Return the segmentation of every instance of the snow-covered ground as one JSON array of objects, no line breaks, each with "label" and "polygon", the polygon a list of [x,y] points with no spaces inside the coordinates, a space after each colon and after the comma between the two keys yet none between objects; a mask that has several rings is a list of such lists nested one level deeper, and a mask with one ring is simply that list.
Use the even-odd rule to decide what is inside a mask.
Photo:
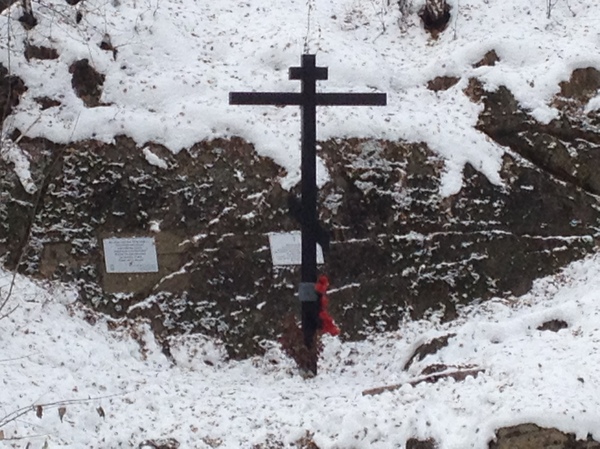
[{"label": "snow-covered ground", "polygon": [[[253,448],[256,444],[281,441],[289,444],[309,434],[321,449],[382,448],[404,447],[407,438],[434,438],[442,449],[486,448],[496,428],[526,422],[555,427],[584,439],[589,432],[599,440],[600,403],[600,255],[570,265],[557,276],[537,281],[529,294],[508,300],[498,299],[462,310],[458,321],[441,325],[436,318],[406,323],[399,332],[379,335],[360,343],[327,338],[318,377],[304,380],[274,343],[265,342],[266,356],[239,362],[227,361],[218,343],[198,336],[180,340],[173,350],[177,365],[169,363],[142,322],[127,329],[111,330],[105,318],[89,324],[90,316],[77,305],[74,294],[57,285],[38,285],[19,277],[8,307],[17,309],[0,323],[0,426],[7,448],[134,448],[145,439],[176,438],[183,448]],[[412,386],[408,383],[420,378],[423,367],[440,363],[450,368],[467,367],[482,369],[483,373],[460,382],[448,379]],[[403,370],[405,364],[419,344],[449,333],[455,333],[448,346]],[[557,332],[536,330],[543,322],[555,319],[566,321],[568,327]],[[362,396],[364,390],[391,384],[406,384],[393,392]],[[11,276],[2,271],[0,283],[4,296]],[[27,414],[11,420],[11,413],[28,406]],[[58,411],[62,401],[68,401],[62,423]],[[41,419],[36,416],[38,404],[56,404],[42,407]]]},{"label": "snow-covered ground", "polygon": [[[238,135],[255,144],[258,153],[271,157],[288,171],[284,186],[295,184],[299,175],[299,114],[296,108],[228,106],[229,91],[299,91],[298,81],[288,81],[287,68],[299,65],[302,52],[317,53],[317,64],[329,67],[329,81],[319,82],[322,92],[387,92],[388,107],[319,108],[319,139],[349,136],[424,141],[448,162],[441,194],[450,194],[460,190],[462,168],[467,161],[498,184],[502,149],[473,128],[481,108],[463,94],[469,77],[477,77],[491,88],[505,84],[534,117],[545,122],[557,115],[549,103],[573,69],[592,66],[600,69],[600,2],[587,0],[556,0],[550,18],[546,17],[547,0],[450,0],[454,14],[449,28],[435,41],[422,28],[416,13],[423,0],[415,0],[410,14],[403,17],[392,0],[293,0],[266,4],[258,0],[86,0],[74,8],[62,0],[33,1],[39,24],[27,33],[16,20],[21,13],[16,5],[0,15],[0,62],[28,85],[20,104],[5,123],[5,136],[14,128],[58,142],[92,138],[110,142],[119,133],[134,138],[142,152],[146,142],[160,142],[176,153],[202,140]],[[38,285],[20,277],[4,312],[19,307],[0,323],[0,437],[7,448],[135,448],[143,439],[174,437],[185,448],[249,448],[268,441],[294,442],[308,433],[321,449],[401,448],[409,437],[436,439],[442,449],[486,448],[496,428],[526,421],[600,439],[600,359],[600,255],[571,265],[559,276],[538,281],[529,295],[509,300],[498,300],[464,309],[456,322],[441,325],[436,318],[405,324],[399,332],[352,344],[328,338],[318,377],[304,380],[273,342],[265,357],[239,362],[226,361],[219,343],[196,336],[174,343],[175,367],[163,355],[143,322],[117,331],[106,320],[81,310],[72,291],[56,285]],[[87,109],[71,88],[70,64],[84,57],[105,76],[101,106]],[[476,378],[410,385],[427,365],[436,364],[484,369]],[[446,349],[402,369],[418,344],[449,332],[456,333]],[[29,190],[34,191],[25,154],[10,144],[1,156],[14,162]],[[24,42],[58,49],[57,60],[26,60],[23,55]],[[428,91],[426,82],[439,75],[459,76],[459,83],[445,92]],[[536,328],[550,319],[563,319],[570,326],[556,333]],[[389,384],[407,384],[397,390],[374,396],[362,396],[364,390]],[[472,67],[488,51],[494,49],[501,59],[495,66]],[[118,53],[116,57],[98,47],[107,32]],[[60,101],[62,105],[43,110],[35,100],[41,96]],[[11,274],[0,272],[0,300],[5,297]],[[600,109],[599,96],[586,109]],[[76,24],[76,8],[82,13],[83,20]],[[67,407],[61,423],[58,409]]]},{"label": "snow-covered ground", "polygon": [[[556,0],[547,19],[547,0],[451,0],[452,22],[436,41],[424,30],[416,13],[425,0],[408,1],[412,6],[404,17],[394,0],[292,0],[267,4],[259,0],[87,0],[74,7],[61,0],[33,1],[38,26],[27,32],[19,25],[20,8],[16,5],[0,16],[0,63],[25,81],[28,88],[17,111],[7,121],[7,132],[14,128],[58,142],[92,138],[111,142],[116,134],[130,135],[141,147],[148,141],[160,142],[176,153],[204,139],[237,135],[255,144],[259,153],[271,157],[289,172],[282,184],[287,188],[299,180],[299,108],[229,106],[229,91],[299,91],[299,82],[289,80],[287,68],[299,65],[302,52],[316,53],[318,65],[329,67],[329,80],[320,82],[319,90],[331,92],[387,92],[387,107],[319,107],[318,134],[320,139],[350,136],[423,141],[448,161],[441,189],[444,196],[460,190],[464,163],[469,162],[495,183],[502,183],[498,173],[503,150],[474,128],[481,106],[471,102],[463,92],[469,77],[476,77],[490,88],[506,85],[526,109],[543,122],[557,116],[549,102],[574,69],[591,66],[600,68],[600,2],[587,0]],[[70,64],[85,57],[105,78],[101,106],[87,109],[71,88]],[[24,43],[55,48],[60,56],[54,60],[24,59]],[[438,94],[427,89],[427,81],[442,75],[461,77],[459,84]],[[493,49],[501,59],[495,66],[473,67],[485,53]],[[44,96],[62,103],[43,111],[35,99]],[[98,47],[107,34],[118,55]],[[327,179],[327,173],[321,168],[320,181]],[[588,108],[598,108],[598,99],[592,101]],[[81,23],[76,23],[76,10],[82,14]]]}]

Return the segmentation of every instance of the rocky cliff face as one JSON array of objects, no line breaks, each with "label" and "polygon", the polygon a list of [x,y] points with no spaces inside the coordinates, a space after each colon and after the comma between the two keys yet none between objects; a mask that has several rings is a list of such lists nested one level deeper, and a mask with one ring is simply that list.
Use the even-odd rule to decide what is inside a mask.
[{"label": "rocky cliff face", "polygon": [[[152,142],[140,149],[127,137],[118,137],[113,145],[90,141],[61,146],[46,141],[22,139],[18,145],[30,155],[32,179],[38,188],[25,190],[10,161],[0,159],[0,253],[5,264],[29,275],[77,283],[84,302],[115,317],[146,318],[164,342],[171,333],[200,332],[221,338],[233,357],[244,357],[261,350],[261,340],[277,338],[284,316],[297,311],[298,268],[273,268],[268,243],[268,232],[297,230],[299,226],[287,212],[288,194],[280,188],[281,170],[271,161],[257,156],[251,145],[238,139],[202,142],[176,155]],[[371,332],[395,329],[404,313],[418,319],[429,310],[442,309],[447,320],[455,316],[457,305],[499,296],[523,294],[537,277],[546,275],[593,250],[600,218],[597,196],[600,181],[593,169],[600,137],[598,113],[584,114],[584,106],[600,85],[597,71],[576,71],[555,101],[562,115],[548,125],[539,124],[523,111],[505,87],[489,93],[474,79],[465,93],[484,105],[478,128],[507,149],[502,170],[503,186],[493,185],[472,166],[464,167],[464,188],[455,196],[442,198],[438,194],[443,162],[423,144],[352,139],[321,142],[319,153],[331,174],[331,181],[320,190],[320,218],[333,237],[322,268],[332,279],[331,310],[343,330],[342,338],[359,339]],[[107,274],[102,253],[102,238],[115,237],[153,236],[156,242],[160,272],[144,274]],[[429,84],[432,89],[449,89],[458,79],[438,79]],[[2,76],[16,87],[3,104],[15,104],[21,83]],[[162,167],[150,164],[148,155],[162,159]]]},{"label": "rocky cliff face", "polygon": [[485,110],[480,119],[478,127],[496,141],[512,150],[553,176],[567,183],[575,185],[588,192],[595,194],[600,193],[600,182],[594,169],[600,159],[597,151],[600,146],[600,119],[597,111],[585,113],[585,107],[588,102],[600,89],[600,72],[592,68],[574,70],[569,82],[561,82],[561,93],[554,99],[554,104],[560,111],[559,117],[548,124],[540,124],[521,110],[511,93],[503,86],[494,92],[485,94],[484,99]]}]

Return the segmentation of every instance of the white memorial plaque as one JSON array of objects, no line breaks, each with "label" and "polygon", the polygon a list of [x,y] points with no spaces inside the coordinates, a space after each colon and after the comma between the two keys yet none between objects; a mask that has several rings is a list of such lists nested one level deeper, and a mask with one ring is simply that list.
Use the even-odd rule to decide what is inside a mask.
[{"label": "white memorial plaque", "polygon": [[155,242],[153,237],[140,237],[136,238],[111,238],[103,240],[106,271],[108,273],[141,273],[158,272],[158,266]]},{"label": "white memorial plaque", "polygon": [[[273,264],[274,266],[297,265],[301,265],[301,233],[297,231],[293,232],[279,233],[269,233],[269,240]],[[324,262],[322,248],[317,243],[316,247],[317,253],[317,264],[323,264]]]}]

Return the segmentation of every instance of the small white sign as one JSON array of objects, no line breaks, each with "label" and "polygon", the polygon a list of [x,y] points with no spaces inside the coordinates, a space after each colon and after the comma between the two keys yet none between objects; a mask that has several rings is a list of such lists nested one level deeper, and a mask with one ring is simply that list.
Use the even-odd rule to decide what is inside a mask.
[{"label": "small white sign", "polygon": [[139,273],[158,272],[158,266],[155,242],[154,238],[150,237],[139,237],[137,238],[111,238],[103,240],[106,271],[108,273]]},{"label": "small white sign", "polygon": [[[280,233],[270,233],[269,238],[272,260],[274,266],[296,265],[301,265],[301,232],[297,231],[292,232]],[[322,248],[317,243],[316,247],[317,255],[317,264],[323,264],[324,262]]]}]

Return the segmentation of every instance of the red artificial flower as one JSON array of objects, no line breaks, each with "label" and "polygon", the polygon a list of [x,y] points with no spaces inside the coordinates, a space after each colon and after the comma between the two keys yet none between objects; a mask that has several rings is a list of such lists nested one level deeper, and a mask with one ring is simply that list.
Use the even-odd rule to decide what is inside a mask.
[{"label": "red artificial flower", "polygon": [[329,279],[324,275],[320,275],[315,286],[315,288],[320,297],[320,308],[319,317],[321,324],[321,330],[325,333],[335,336],[339,335],[340,329],[335,324],[333,318],[329,314],[327,310],[329,300],[326,294],[329,284]]}]

